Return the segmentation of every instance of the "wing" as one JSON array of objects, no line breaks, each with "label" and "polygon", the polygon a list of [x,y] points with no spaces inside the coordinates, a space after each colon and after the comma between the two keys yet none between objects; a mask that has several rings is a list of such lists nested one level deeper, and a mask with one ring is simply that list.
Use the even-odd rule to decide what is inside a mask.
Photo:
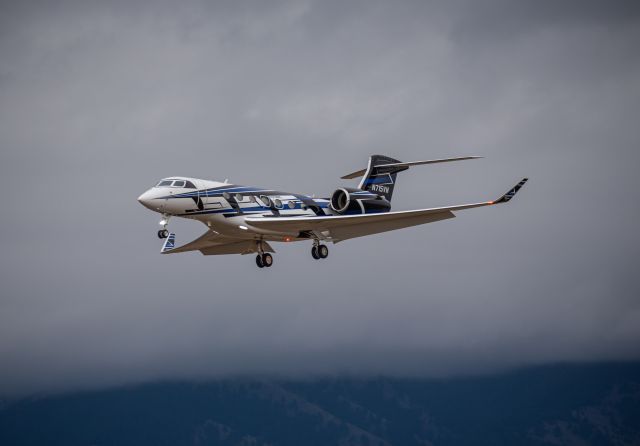
[{"label": "wing", "polygon": [[335,242],[377,233],[428,223],[455,217],[451,211],[445,208],[439,209],[428,209],[412,211],[382,213],[378,214],[366,214],[342,216],[312,217],[249,217],[245,219],[246,224],[258,229],[287,233],[317,232],[318,233],[329,232],[331,239]]},{"label": "wing", "polygon": [[334,242],[367,235],[429,223],[456,217],[452,211],[456,211],[508,202],[526,182],[526,178],[496,200],[492,201],[435,208],[374,214],[370,214],[312,217],[247,217],[244,222],[258,229],[286,232],[302,232],[309,231],[322,233],[327,230]]},{"label": "wing", "polygon": [[[241,254],[247,254],[257,252],[257,246],[254,240],[239,239],[226,237],[222,236],[214,231],[209,230],[197,239],[177,248],[173,248],[175,241],[175,234],[171,233],[162,249],[162,254],[169,254],[193,251],[199,251],[204,255]],[[275,252],[271,246],[267,243],[263,242],[263,248],[264,252]]]}]

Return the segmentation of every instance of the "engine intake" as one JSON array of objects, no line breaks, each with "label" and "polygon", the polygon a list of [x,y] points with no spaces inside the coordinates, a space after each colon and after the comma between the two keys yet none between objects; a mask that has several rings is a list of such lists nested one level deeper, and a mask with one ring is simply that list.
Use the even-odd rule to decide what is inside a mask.
[{"label": "engine intake", "polygon": [[390,202],[383,197],[376,194],[358,189],[348,188],[339,188],[333,192],[330,202],[330,206],[333,211],[341,215],[348,214],[360,214],[380,212],[388,212],[390,209]]}]

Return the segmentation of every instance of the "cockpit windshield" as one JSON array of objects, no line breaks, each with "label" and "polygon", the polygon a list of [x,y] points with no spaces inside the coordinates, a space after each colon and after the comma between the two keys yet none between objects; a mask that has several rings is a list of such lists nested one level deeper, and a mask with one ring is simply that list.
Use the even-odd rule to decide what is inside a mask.
[{"label": "cockpit windshield", "polygon": [[170,187],[187,188],[194,189],[196,188],[194,184],[190,181],[186,180],[179,180],[163,179],[154,187]]}]

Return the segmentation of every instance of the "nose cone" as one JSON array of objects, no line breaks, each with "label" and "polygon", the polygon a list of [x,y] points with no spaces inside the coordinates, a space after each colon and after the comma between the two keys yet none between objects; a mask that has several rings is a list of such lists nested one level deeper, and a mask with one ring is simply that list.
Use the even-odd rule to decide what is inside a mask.
[{"label": "nose cone", "polygon": [[148,208],[148,209],[155,210],[152,205],[152,199],[153,201],[152,195],[150,191],[146,191],[141,195],[137,199],[139,203]]}]

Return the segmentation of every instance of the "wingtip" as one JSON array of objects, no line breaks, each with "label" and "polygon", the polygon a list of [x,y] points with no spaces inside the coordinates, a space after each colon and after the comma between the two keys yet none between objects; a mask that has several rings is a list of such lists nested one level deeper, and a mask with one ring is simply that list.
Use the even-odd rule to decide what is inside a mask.
[{"label": "wingtip", "polygon": [[171,252],[175,247],[175,233],[170,233],[168,237],[166,238],[162,248],[161,250],[161,254],[165,254]]},{"label": "wingtip", "polygon": [[490,202],[492,204],[505,203],[511,200],[516,194],[524,185],[528,180],[528,179],[529,178],[525,177],[517,184],[506,193],[497,200]]}]

